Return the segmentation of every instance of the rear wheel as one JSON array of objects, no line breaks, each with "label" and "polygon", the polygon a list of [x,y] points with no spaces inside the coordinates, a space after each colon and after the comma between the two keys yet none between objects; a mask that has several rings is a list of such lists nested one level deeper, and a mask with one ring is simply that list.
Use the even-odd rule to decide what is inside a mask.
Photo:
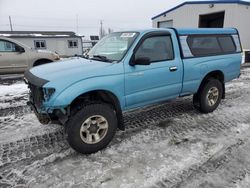
[{"label": "rear wheel", "polygon": [[115,134],[117,127],[117,119],[116,114],[113,108],[110,105],[102,103],[104,104],[91,104],[84,107],[71,118],[70,119],[67,124],[68,140],[70,146],[78,152],[85,154],[88,154],[96,152],[106,147],[112,139]]},{"label": "rear wheel", "polygon": [[212,112],[217,108],[221,100],[223,92],[223,88],[222,84],[219,80],[215,79],[209,79],[203,86],[198,93],[193,96],[193,103],[195,108],[203,113],[207,113]]}]

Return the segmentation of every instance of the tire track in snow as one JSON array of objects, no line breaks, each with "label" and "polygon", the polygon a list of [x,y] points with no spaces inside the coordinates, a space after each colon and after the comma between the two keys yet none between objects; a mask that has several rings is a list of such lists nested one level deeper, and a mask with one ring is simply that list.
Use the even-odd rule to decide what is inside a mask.
[{"label": "tire track in snow", "polygon": [[[137,126],[136,131],[131,132],[132,134],[123,133],[115,138],[116,139],[121,138],[125,135],[125,139],[122,141],[114,141],[111,145],[112,149],[119,148],[122,143],[131,140],[131,137],[135,137],[141,141],[150,139],[152,141],[158,141],[162,138],[169,137],[170,141],[173,145],[179,145],[194,139],[198,138],[191,138],[197,136],[196,133],[199,133],[198,137],[203,134],[203,138],[204,137],[209,139],[224,136],[231,135],[232,129],[235,130],[239,123],[249,122],[250,118],[247,113],[249,110],[249,108],[243,108],[238,111],[233,110],[226,115],[227,122],[220,118],[226,114],[218,112],[207,115],[197,114],[194,112],[181,115],[173,119],[169,122],[171,125],[164,127],[164,125],[152,124],[148,125],[144,125],[144,130],[139,130]],[[182,180],[188,175],[199,167],[199,164],[194,164],[197,166],[193,166],[189,167],[193,170],[188,170],[184,173],[182,173],[180,177],[171,178],[171,184],[166,182],[170,179],[164,179],[161,181],[154,184],[159,187],[163,187],[163,185],[167,185],[166,187],[174,183],[178,183]],[[239,114],[243,114],[240,120],[235,121],[238,118]],[[229,146],[227,150],[230,150],[238,145],[234,146]],[[182,116],[186,117],[185,118],[185,122],[182,121]],[[199,117],[196,119],[197,115]],[[206,140],[203,142],[207,142]],[[237,139],[234,140],[238,141]],[[231,115],[234,114],[234,116]]]},{"label": "tire track in snow", "polygon": [[[126,126],[126,129],[124,133],[120,132],[121,138],[130,136],[128,135],[134,132],[139,132],[144,128],[166,123],[166,121],[171,121],[171,119],[176,118],[182,119],[185,126],[173,125],[170,130],[172,135],[177,135],[174,137],[184,137],[179,135],[182,133],[189,134],[187,133],[196,128],[189,125],[196,124],[197,123],[193,116],[197,119],[200,119],[202,123],[207,126],[199,127],[204,131],[213,133],[219,131],[229,128],[229,126],[232,122],[237,123],[239,118],[244,121],[246,117],[241,117],[241,115],[246,113],[246,109],[238,109],[227,115],[230,117],[235,117],[234,119],[226,118],[218,125],[218,122],[214,121],[213,118],[214,114],[219,114],[221,113],[223,117],[225,112],[217,110],[213,113],[204,115],[199,113],[192,107],[191,97],[183,99],[179,99],[175,101],[149,107],[141,109],[136,111],[128,112],[124,114],[124,122]],[[34,153],[41,154],[45,154],[48,150],[48,154],[53,153],[53,145],[55,146],[59,145],[63,150],[69,147],[65,139],[66,135],[63,129],[59,129],[54,132],[47,133],[43,135],[39,135],[8,143],[0,146],[0,166],[14,162],[26,159],[25,155],[27,158],[32,155],[23,148],[30,148],[31,145]],[[22,113],[26,111],[30,113],[29,109],[20,107],[15,110],[22,115]],[[211,117],[209,121],[203,119]],[[167,134],[165,133],[152,133],[155,134]],[[39,148],[43,148],[42,152],[40,152]],[[212,122],[214,126],[210,126]],[[120,140],[118,135],[117,139]],[[36,156],[33,154],[34,158]],[[34,142],[31,140],[35,140]],[[55,148],[55,150],[59,148]]]},{"label": "tire track in snow", "polygon": [[[176,118],[172,119],[169,123],[172,125],[159,129],[162,125],[155,123],[144,121],[143,120],[145,116],[141,116],[141,122],[139,122],[140,119],[133,120],[138,124],[142,124],[141,125],[145,130],[141,131],[138,126],[131,128],[117,136],[111,147],[119,147],[119,144],[124,141],[115,141],[120,138],[125,137],[125,141],[128,140],[135,134],[139,140],[144,138],[147,139],[149,134],[151,138],[160,139],[164,137],[168,137],[174,142],[172,143],[177,145],[187,141],[186,138],[198,131],[208,136],[208,135],[214,137],[219,135],[217,134],[223,134],[227,135],[231,128],[235,127],[239,123],[238,118],[239,114],[244,114],[240,116],[242,123],[250,121],[250,117],[246,116],[249,109],[242,109],[238,111],[231,111],[227,116],[228,120],[224,122],[224,119],[220,120],[220,117],[224,115],[218,111],[217,115],[213,114],[204,115],[200,114],[197,114],[194,110],[189,112],[182,115],[176,115]],[[25,160],[28,155],[30,159],[31,158],[36,158],[36,155],[43,155],[50,154],[63,151],[69,147],[65,141],[65,136],[64,132],[60,132],[56,138],[52,139],[48,139],[54,136],[52,134],[47,136],[47,138],[42,138],[38,139],[35,137],[29,140],[26,139],[30,144],[34,146],[34,147],[24,151],[25,155],[22,154],[23,158],[20,158],[20,160]],[[5,165],[1,166],[5,169],[9,168],[7,164],[11,165],[10,164],[18,160],[14,157],[17,153],[10,152],[5,155],[12,156],[9,161],[4,161]],[[48,149],[43,152],[38,152],[44,147],[44,143],[47,143],[48,140],[52,141],[45,147],[49,146],[50,150]],[[19,150],[15,147],[14,143],[9,143],[11,144],[3,146],[6,148],[15,148],[15,150]],[[149,111],[144,111],[144,113],[148,113],[150,116],[150,111],[153,110],[154,113],[158,108],[154,109],[150,109]],[[161,106],[161,108],[167,108],[168,104]],[[26,142],[24,140],[23,145],[25,146]],[[159,128],[157,129],[153,128],[156,126]],[[25,153],[28,151],[31,153],[29,154]],[[185,121],[182,121],[184,117]],[[161,119],[157,119],[157,123],[158,121]],[[59,142],[62,145],[58,145]],[[199,117],[196,119],[197,115]],[[164,120],[169,120],[165,118]],[[165,113],[168,114],[168,111]],[[162,113],[162,117],[164,117]],[[130,132],[131,134],[127,134]],[[21,144],[19,143],[17,146]],[[144,124],[142,123],[147,122]]]},{"label": "tire track in snow", "polygon": [[[23,160],[31,156],[35,157],[37,155],[46,154],[46,152],[49,154],[53,153],[53,147],[55,150],[66,149],[69,147],[66,140],[66,135],[63,128],[55,129],[55,132],[51,132],[40,135],[30,137],[26,138],[13,142],[7,143],[0,145],[0,167],[15,162]],[[127,113],[124,115],[124,119],[126,127],[124,134],[122,131],[122,135],[127,135],[127,137],[130,132],[134,132],[136,130],[141,130],[143,127],[156,125],[157,124],[165,119],[175,117],[185,112],[189,109],[194,111],[192,106],[188,100],[185,102],[180,100],[179,102],[169,103],[170,104],[159,105],[159,107],[150,107],[149,110],[143,109],[141,113],[137,113],[137,118],[133,112]],[[157,111],[161,114],[158,117]],[[23,109],[19,110],[22,111]]]},{"label": "tire track in snow", "polygon": [[220,185],[219,187],[225,187],[229,188],[234,187],[246,178],[247,175],[250,175],[250,167],[249,163],[250,155],[249,151],[250,149],[250,145],[249,134],[242,139],[236,139],[234,143],[229,146],[224,148],[210,157],[209,159],[200,165],[193,165],[189,168],[176,176],[164,178],[156,183],[153,187],[162,188],[169,187],[173,188],[177,188],[209,187],[216,187]]},{"label": "tire track in snow", "polygon": [[[135,134],[142,137],[142,139],[148,135],[159,135],[159,138],[168,136],[175,139],[175,144],[185,141],[185,136],[187,136],[195,130],[201,130],[204,134],[208,134],[215,137],[218,133],[227,134],[228,129],[234,126],[238,123],[245,123],[250,121],[248,116],[249,108],[233,108],[236,102],[242,103],[247,102],[241,100],[248,97],[249,91],[243,91],[241,97],[240,95],[233,104],[230,97],[236,93],[234,92],[229,92],[228,99],[222,102],[220,108],[213,113],[204,115],[196,112],[193,108],[190,98],[183,99],[179,99],[176,101],[145,108],[132,112],[128,112],[124,114],[124,120],[126,127],[126,132],[119,132],[112,144],[115,145],[119,145],[122,139],[128,139]],[[12,163],[32,158],[36,158],[40,156],[45,156],[55,152],[59,152],[68,148],[69,147],[66,142],[66,135],[62,129],[43,135],[39,135],[8,143],[0,146],[0,168],[5,168]],[[149,129],[141,134],[140,133],[142,129]],[[155,126],[164,128],[154,130]],[[217,120],[214,116],[218,116]],[[167,128],[163,127],[167,124]],[[232,108],[229,110],[225,108]],[[225,116],[225,110],[227,113]]]}]

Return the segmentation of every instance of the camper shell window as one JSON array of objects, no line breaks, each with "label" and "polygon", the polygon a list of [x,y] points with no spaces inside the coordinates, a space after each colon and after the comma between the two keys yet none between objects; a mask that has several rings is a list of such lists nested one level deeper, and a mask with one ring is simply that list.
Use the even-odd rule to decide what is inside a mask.
[{"label": "camper shell window", "polygon": [[231,35],[189,35],[187,38],[187,43],[193,56],[196,57],[206,56],[213,55],[221,55],[233,53],[237,52],[236,46],[233,39]]}]

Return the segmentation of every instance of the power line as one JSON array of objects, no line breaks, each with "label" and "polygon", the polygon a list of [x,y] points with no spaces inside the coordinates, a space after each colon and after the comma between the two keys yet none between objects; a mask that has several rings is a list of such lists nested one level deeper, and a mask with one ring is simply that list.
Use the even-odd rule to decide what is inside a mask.
[{"label": "power line", "polygon": [[[15,26],[22,27],[39,27],[54,28],[59,28],[57,27],[64,28],[76,28],[73,26],[61,26],[57,25],[55,26],[41,25],[27,25],[19,24],[15,24]],[[95,29],[99,27],[97,26],[78,26],[78,28]]]},{"label": "power line", "polygon": [[[45,17],[33,16],[32,14],[32,17],[16,15],[12,15],[12,19],[13,17],[17,20],[43,20],[47,22],[48,21],[57,21],[68,22],[72,22],[76,20],[76,18],[71,18],[67,17],[63,18],[55,17],[51,17],[43,16]],[[141,20],[137,20],[133,19],[134,20],[112,19],[105,19],[105,22],[121,23],[141,23]],[[78,20],[81,19],[81,21],[90,21],[98,22],[101,20],[97,19],[89,19],[91,18],[86,19],[86,17],[81,17],[78,13]],[[5,17],[5,15],[2,16],[2,14],[0,19],[2,19]],[[6,16],[7,17],[7,14]]]}]

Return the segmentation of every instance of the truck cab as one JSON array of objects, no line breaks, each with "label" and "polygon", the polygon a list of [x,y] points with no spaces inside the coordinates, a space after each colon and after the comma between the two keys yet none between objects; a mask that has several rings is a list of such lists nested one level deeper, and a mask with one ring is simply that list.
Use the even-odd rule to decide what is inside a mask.
[{"label": "truck cab", "polygon": [[107,146],[113,137],[117,128],[124,129],[122,113],[127,110],[133,109],[188,95],[193,95],[193,103],[196,109],[203,113],[209,113],[214,111],[225,96],[225,83],[240,76],[241,46],[237,29],[181,29],[169,28],[167,29],[155,29],[119,32],[112,33],[101,40],[93,47],[86,57],[68,60],[61,62],[59,67],[56,63],[37,67],[25,72],[25,80],[31,90],[30,103],[41,123],[58,122],[67,128],[69,144],[77,151],[83,153],[93,153]]}]

